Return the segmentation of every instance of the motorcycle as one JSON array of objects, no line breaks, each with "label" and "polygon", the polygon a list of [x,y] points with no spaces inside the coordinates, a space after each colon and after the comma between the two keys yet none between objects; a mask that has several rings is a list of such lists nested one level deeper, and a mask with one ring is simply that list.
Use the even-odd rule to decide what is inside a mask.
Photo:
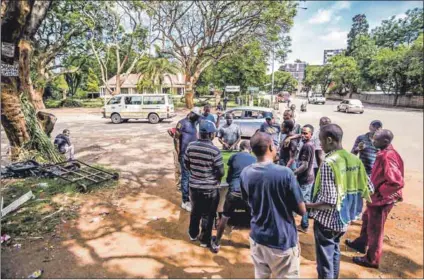
[{"label": "motorcycle", "polygon": [[300,109],[301,112],[306,112],[307,110],[307,102],[305,101],[303,102],[302,103]]}]

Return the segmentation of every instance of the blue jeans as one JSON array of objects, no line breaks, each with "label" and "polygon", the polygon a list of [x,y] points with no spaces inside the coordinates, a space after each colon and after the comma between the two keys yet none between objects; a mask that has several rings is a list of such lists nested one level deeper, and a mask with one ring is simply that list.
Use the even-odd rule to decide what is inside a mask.
[{"label": "blue jeans", "polygon": [[190,201],[189,194],[189,178],[190,174],[188,169],[185,166],[183,162],[184,161],[182,157],[180,157],[179,160],[181,168],[181,186],[182,198],[182,202],[186,202]]},{"label": "blue jeans", "polygon": [[316,221],[314,223],[314,229],[315,245],[317,266],[318,278],[323,279],[336,279],[339,277],[340,261],[340,240],[344,233],[345,232],[338,232],[324,227]]},{"label": "blue jeans", "polygon": [[[309,184],[306,184],[300,185],[300,189],[304,199],[305,203],[307,202],[311,202],[312,191],[313,183]],[[303,229],[307,229],[309,227],[309,223],[308,218],[309,215],[308,210],[302,217],[301,222],[301,226]]]}]

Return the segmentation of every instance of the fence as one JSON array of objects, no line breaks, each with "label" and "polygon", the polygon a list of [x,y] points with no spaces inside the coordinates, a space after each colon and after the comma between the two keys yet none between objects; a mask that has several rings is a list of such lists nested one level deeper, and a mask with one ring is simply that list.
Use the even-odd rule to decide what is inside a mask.
[{"label": "fence", "polygon": [[[376,94],[352,94],[351,99],[359,99],[364,103],[380,105],[387,106],[395,106],[411,108],[418,108],[422,109],[424,105],[424,96],[407,95],[403,96],[398,96],[397,105],[396,102],[396,95]],[[332,100],[342,100],[350,97],[347,96],[342,96],[335,94],[327,95],[327,99]]]}]

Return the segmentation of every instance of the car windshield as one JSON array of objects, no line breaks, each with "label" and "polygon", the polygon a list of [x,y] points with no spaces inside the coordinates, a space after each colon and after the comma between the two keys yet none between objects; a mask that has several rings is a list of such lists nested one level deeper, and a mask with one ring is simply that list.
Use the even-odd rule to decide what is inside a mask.
[{"label": "car windshield", "polygon": [[323,97],[323,95],[314,95],[317,97]]},{"label": "car windshield", "polygon": [[113,97],[113,98],[109,100],[108,104],[111,105],[116,104],[120,104],[121,100],[121,97]]},{"label": "car windshield", "polygon": [[170,96],[168,96],[168,101],[169,105],[173,105],[173,98]]},{"label": "car windshield", "polygon": [[353,105],[362,105],[362,104],[360,100],[350,100],[350,102],[349,103]]}]

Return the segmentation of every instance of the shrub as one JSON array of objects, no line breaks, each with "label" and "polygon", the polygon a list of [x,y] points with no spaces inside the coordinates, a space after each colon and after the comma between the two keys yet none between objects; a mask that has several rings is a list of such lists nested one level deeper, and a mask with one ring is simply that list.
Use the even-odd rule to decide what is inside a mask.
[{"label": "shrub", "polygon": [[60,102],[60,107],[81,107],[83,106],[81,102],[71,99],[65,99]]}]

